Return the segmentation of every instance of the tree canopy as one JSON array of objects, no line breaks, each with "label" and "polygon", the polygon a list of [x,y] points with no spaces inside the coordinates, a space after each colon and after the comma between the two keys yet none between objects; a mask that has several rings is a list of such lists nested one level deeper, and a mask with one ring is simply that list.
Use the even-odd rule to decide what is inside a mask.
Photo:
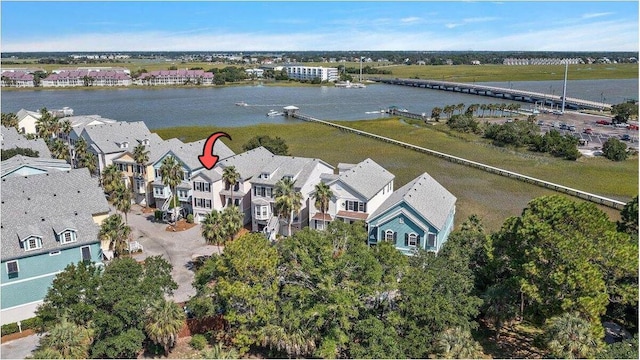
[{"label": "tree canopy", "polygon": [[248,142],[243,145],[243,150],[248,151],[258,147],[262,146],[271,152],[276,155],[288,155],[288,147],[286,143],[282,138],[278,137],[272,138],[266,135],[258,135],[248,140]]}]

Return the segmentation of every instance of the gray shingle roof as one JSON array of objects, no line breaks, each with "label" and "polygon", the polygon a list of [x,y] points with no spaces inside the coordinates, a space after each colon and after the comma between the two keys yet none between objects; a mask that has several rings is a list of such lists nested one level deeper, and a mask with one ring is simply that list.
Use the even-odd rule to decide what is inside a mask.
[{"label": "gray shingle roof", "polygon": [[[203,167],[198,158],[203,153],[203,149],[206,139],[201,140],[189,143],[184,143],[178,139],[173,138],[157,144],[155,146],[149,146],[150,154],[149,158],[151,163],[155,163],[170,151],[182,162],[193,171]],[[218,156],[220,160],[225,159],[234,155],[234,152],[226,145],[221,141],[216,141],[213,150],[213,154]]]},{"label": "gray shingle roof", "polygon": [[[235,155],[219,161],[213,169],[209,170],[204,170],[201,174],[209,179],[213,182],[217,181],[221,179],[224,168],[234,166],[240,175],[242,180],[245,181],[252,178],[259,173],[266,163],[272,161],[274,155],[263,146]],[[220,142],[218,141],[216,145]]]},{"label": "gray shingle roof", "polygon": [[51,158],[51,154],[44,140],[40,139],[29,140],[21,134],[19,134],[15,128],[8,128],[0,125],[1,141],[1,149],[3,150],[10,149],[18,147],[23,148],[29,148],[33,150],[38,152],[38,156],[44,158]]},{"label": "gray shingle roof", "polygon": [[290,176],[294,178],[296,188],[302,187],[308,180],[312,172],[319,163],[321,163],[331,168],[334,168],[332,166],[319,159],[300,157],[273,155],[272,160],[268,162],[260,169],[259,173],[266,173],[270,175],[270,177],[266,179],[254,177],[250,183],[254,184],[269,185],[273,186],[285,176]]},{"label": "gray shingle roof", "polygon": [[[131,150],[142,141],[151,137],[151,133],[143,121],[136,122],[117,122],[100,125],[86,126],[83,131],[83,137],[90,139],[89,143],[93,142],[95,149],[104,154],[120,152]],[[128,142],[128,148],[121,148],[121,143]]]},{"label": "gray shingle roof", "polygon": [[430,223],[439,230],[443,229],[450,211],[455,205],[456,197],[429,175],[430,174],[424,173],[391,194],[383,203],[368,219],[373,219],[403,201],[426,219]]},{"label": "gray shingle roof", "polygon": [[115,123],[118,121],[112,119],[104,118],[99,115],[80,115],[76,116],[65,117],[59,121],[67,120],[70,121],[73,131],[78,135],[80,135],[85,127],[90,126],[101,125],[109,123]]},{"label": "gray shingle roof", "polygon": [[0,163],[0,170],[2,178],[9,175],[16,176],[15,172],[22,168],[27,167],[40,170],[45,172],[70,170],[71,166],[64,160],[49,158],[35,158],[19,155],[17,155]]},{"label": "gray shingle roof", "polygon": [[367,199],[371,199],[375,195],[386,185],[395,178],[395,176],[371,159],[367,158],[339,175],[339,180],[354,190],[362,195]]},{"label": "gray shingle roof", "polygon": [[[88,170],[83,168],[28,176],[5,177],[1,182],[2,187],[1,196],[2,204],[1,233],[1,260],[3,261],[97,242],[99,229],[92,219],[92,215],[109,213],[109,207],[102,190],[98,184],[98,179],[90,176]],[[20,246],[20,236],[41,235],[43,248],[26,252]],[[77,241],[66,245],[61,245],[55,238],[55,232],[65,228],[77,229]]]}]

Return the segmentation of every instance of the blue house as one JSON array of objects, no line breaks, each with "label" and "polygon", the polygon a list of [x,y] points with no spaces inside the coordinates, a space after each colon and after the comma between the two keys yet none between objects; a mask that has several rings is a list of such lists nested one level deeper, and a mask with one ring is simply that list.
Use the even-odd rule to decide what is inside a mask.
[{"label": "blue house", "polygon": [[90,176],[88,170],[83,168],[65,171],[58,170],[45,173],[26,176],[5,176],[1,181],[2,190],[1,194],[2,206],[1,229],[0,304],[2,325],[35,316],[34,311],[42,301],[55,276],[69,264],[83,261],[100,262],[102,253],[98,236],[100,223],[107,217],[110,210],[102,189],[98,185],[98,179]]},{"label": "blue house", "polygon": [[368,244],[374,245],[382,241],[389,241],[394,243],[396,248],[407,255],[412,255],[415,250],[419,248],[434,252],[438,252],[447,239],[453,227],[456,197],[454,196],[428,174],[424,173],[404,186],[394,192],[384,202],[367,220],[369,232]]}]

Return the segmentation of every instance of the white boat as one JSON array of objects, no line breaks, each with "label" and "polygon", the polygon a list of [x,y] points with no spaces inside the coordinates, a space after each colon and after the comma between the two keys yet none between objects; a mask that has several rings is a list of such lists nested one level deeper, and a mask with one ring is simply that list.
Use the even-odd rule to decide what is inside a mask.
[{"label": "white boat", "polygon": [[271,117],[274,116],[279,116],[284,114],[284,113],[276,111],[272,109],[272,110],[269,111],[266,115]]},{"label": "white boat", "polygon": [[344,82],[337,82],[333,85],[336,87],[347,88],[364,88],[367,86],[362,83],[352,83],[348,80]]},{"label": "white boat", "polygon": [[248,106],[248,104],[246,102],[242,101],[240,102],[236,102],[235,105],[238,106]]}]

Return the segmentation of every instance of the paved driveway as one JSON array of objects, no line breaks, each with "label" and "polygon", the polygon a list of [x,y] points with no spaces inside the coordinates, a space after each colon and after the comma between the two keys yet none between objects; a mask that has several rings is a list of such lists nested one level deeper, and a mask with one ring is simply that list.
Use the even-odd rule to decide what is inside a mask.
[{"label": "paved driveway", "polygon": [[192,285],[194,278],[194,273],[191,269],[191,262],[193,258],[202,255],[210,255],[218,252],[218,247],[206,244],[200,233],[200,228],[199,224],[188,230],[176,232],[166,231],[167,223],[154,222],[152,213],[144,214],[139,206],[134,205],[128,216],[128,223],[132,230],[132,239],[138,241],[144,248],[143,252],[134,256],[138,261],[150,256],[160,255],[173,265],[172,275],[174,280],[178,284],[178,288],[169,299],[179,302],[183,302],[194,296],[196,292]]},{"label": "paved driveway", "polygon": [[8,342],[2,344],[0,348],[1,359],[25,359],[26,357],[31,355],[32,351],[34,351],[38,345],[41,336],[34,334],[18,339],[12,340]]}]

